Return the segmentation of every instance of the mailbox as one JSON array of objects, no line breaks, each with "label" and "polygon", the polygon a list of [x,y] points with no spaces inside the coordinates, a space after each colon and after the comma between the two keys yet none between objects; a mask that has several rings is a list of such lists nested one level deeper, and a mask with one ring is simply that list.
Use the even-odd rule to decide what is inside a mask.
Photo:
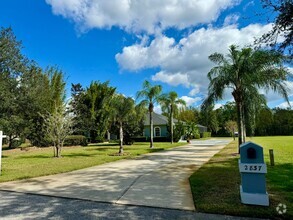
[{"label": "mailbox", "polygon": [[266,191],[266,184],[265,175],[267,172],[267,168],[265,162],[264,164],[263,148],[256,144],[251,142],[247,142],[240,146],[240,151],[239,168],[241,176],[241,184],[240,188],[241,202],[245,204],[269,206],[269,197]]}]

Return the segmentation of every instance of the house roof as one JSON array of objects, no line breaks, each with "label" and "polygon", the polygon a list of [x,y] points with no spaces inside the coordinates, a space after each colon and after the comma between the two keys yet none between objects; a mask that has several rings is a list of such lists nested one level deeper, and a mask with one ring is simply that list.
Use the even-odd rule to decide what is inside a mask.
[{"label": "house roof", "polygon": [[201,127],[202,128],[206,128],[208,127],[198,124],[197,125],[199,128]]},{"label": "house roof", "polygon": [[[154,112],[153,113],[153,124],[156,125],[164,125],[168,124],[168,118],[166,116],[158,114]],[[145,126],[149,126],[150,124],[149,113],[146,113],[145,118],[144,124]],[[198,124],[196,125],[200,128],[205,128],[205,129],[208,127]],[[173,119],[175,124],[176,123],[179,121],[177,119]]]},{"label": "house roof", "polygon": [[[158,114],[154,112],[153,113],[153,124],[156,125],[164,125],[168,124],[168,118],[165,116]],[[145,116],[144,126],[145,125],[150,125],[150,121],[149,114],[148,112]],[[174,123],[176,123],[179,121],[176,119],[174,119]]]}]

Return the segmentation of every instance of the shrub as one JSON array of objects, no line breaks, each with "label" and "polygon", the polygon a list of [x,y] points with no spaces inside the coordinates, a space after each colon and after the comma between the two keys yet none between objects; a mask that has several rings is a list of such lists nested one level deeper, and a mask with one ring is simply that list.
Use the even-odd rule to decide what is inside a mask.
[{"label": "shrub", "polygon": [[133,137],[135,138],[131,138],[136,142],[146,142],[150,140],[146,137]]},{"label": "shrub", "polygon": [[196,139],[200,139],[200,134],[198,133],[196,134],[195,134],[194,138]]},{"label": "shrub", "polygon": [[132,145],[134,143],[134,139],[133,139],[129,137],[125,137],[123,140],[123,144],[128,145]]},{"label": "shrub", "polygon": [[198,126],[193,122],[188,122],[186,126],[186,136],[187,140],[191,140],[190,139],[198,137],[198,134],[200,138],[200,134]]},{"label": "shrub", "polygon": [[183,135],[185,135],[186,129],[185,130],[185,126],[182,122],[178,122],[174,128],[173,135],[173,140],[174,142],[178,142]]},{"label": "shrub", "polygon": [[75,146],[77,145],[86,146],[88,145],[87,138],[85,136],[79,135],[73,135],[69,136],[65,139],[64,144],[64,146]]},{"label": "shrub", "polygon": [[101,137],[96,137],[94,140],[96,141],[90,140],[91,143],[101,143],[105,142],[105,138]]},{"label": "shrub", "polygon": [[15,148],[19,147],[22,143],[23,142],[19,139],[15,139],[11,140],[11,148]]},{"label": "shrub", "polygon": [[203,132],[202,137],[205,138],[211,137],[211,132]]},{"label": "shrub", "polygon": [[[170,137],[153,137],[153,141],[156,142],[170,142]],[[137,137],[133,138],[133,141],[138,142],[149,142],[150,140],[150,138],[148,137]]]},{"label": "shrub", "polygon": [[170,142],[171,141],[170,137],[154,137],[153,140],[155,142]]}]

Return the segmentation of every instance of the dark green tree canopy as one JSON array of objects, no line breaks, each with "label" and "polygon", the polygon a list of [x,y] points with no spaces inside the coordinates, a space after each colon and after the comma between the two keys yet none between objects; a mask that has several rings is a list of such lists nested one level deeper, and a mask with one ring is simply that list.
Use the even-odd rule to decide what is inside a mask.
[{"label": "dark green tree canopy", "polygon": [[91,142],[99,141],[103,141],[106,133],[110,126],[111,120],[110,116],[112,111],[111,102],[115,94],[116,88],[110,86],[108,81],[103,83],[97,81],[93,81],[88,88],[84,89],[82,87],[80,84],[73,84],[71,89],[72,93],[71,107],[74,114],[74,127],[77,128],[76,131],[79,134],[85,135],[86,137],[90,138]]},{"label": "dark green tree canopy", "polygon": [[65,97],[65,84],[63,72],[54,67],[48,67],[45,71],[40,68],[37,63],[26,58],[21,52],[22,46],[21,42],[17,40],[11,28],[2,28],[0,32],[0,112],[0,128],[8,136],[10,147],[14,138],[29,139],[33,145],[42,146],[46,146],[47,143],[43,126],[44,119],[39,114],[45,114],[45,112],[52,112],[54,105],[63,105]]},{"label": "dark green tree canopy", "polygon": [[[280,51],[284,51],[287,49],[290,56],[292,60],[293,40],[293,0],[261,0],[264,8],[268,11],[270,15],[273,14],[277,14],[273,21],[269,20],[269,22],[273,22],[273,27],[271,31],[265,34],[259,39],[258,38],[257,43],[265,43],[275,48]],[[282,42],[278,43],[278,40],[283,37],[284,39]]]}]

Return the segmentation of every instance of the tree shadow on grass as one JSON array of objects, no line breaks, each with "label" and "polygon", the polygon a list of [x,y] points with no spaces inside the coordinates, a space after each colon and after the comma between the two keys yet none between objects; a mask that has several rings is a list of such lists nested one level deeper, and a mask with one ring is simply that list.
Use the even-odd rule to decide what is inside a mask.
[{"label": "tree shadow on grass", "polygon": [[85,148],[94,147],[106,147],[113,146],[117,146],[120,144],[116,143],[108,143],[106,144],[93,144],[86,146],[85,147]]},{"label": "tree shadow on grass", "polygon": [[17,158],[22,159],[31,159],[35,158],[42,159],[40,158],[48,159],[46,158],[55,159],[67,158],[82,157],[93,157],[97,155],[98,154],[93,154],[77,153],[73,153],[67,154],[65,153],[60,155],[62,156],[59,158],[47,155],[26,155],[20,156]]},{"label": "tree shadow on grass", "polygon": [[199,214],[189,211],[169,210],[158,208],[119,205],[100,202],[96,202],[74,199],[70,199],[35,195],[0,191],[1,197],[0,212],[0,216],[5,219],[23,219],[25,215],[32,219],[102,219],[106,220],[117,219],[192,219],[202,219]]},{"label": "tree shadow on grass", "polygon": [[[242,216],[268,218],[276,218],[293,219],[293,210],[292,200],[293,196],[292,194],[293,182],[287,180],[293,176],[293,164],[286,164],[276,165],[273,167],[268,166],[268,173],[266,176],[267,190],[270,196],[270,206],[268,207],[245,205],[241,203],[240,196],[240,192],[239,188],[241,183],[240,173],[238,167],[238,158],[229,158],[226,160],[217,160],[217,157],[206,164],[193,174],[190,178],[190,184],[196,209],[201,212],[224,214]],[[287,204],[287,213],[281,216],[276,212],[276,208],[279,203]]]},{"label": "tree shadow on grass", "polygon": [[40,155],[22,155],[17,157],[17,159],[30,159],[37,158],[35,159],[40,158],[38,159],[44,158],[42,159],[49,158],[54,158],[52,153],[52,155],[42,155],[38,154]]},{"label": "tree shadow on grass", "polygon": [[111,147],[112,148],[107,147],[103,147],[99,148],[101,147],[97,148],[87,148],[84,150],[89,151],[106,151],[116,149],[118,149],[118,145],[117,148]]},{"label": "tree shadow on grass", "polygon": [[163,148],[155,148],[153,149],[148,149],[149,154],[150,153],[162,151],[165,149]]}]

